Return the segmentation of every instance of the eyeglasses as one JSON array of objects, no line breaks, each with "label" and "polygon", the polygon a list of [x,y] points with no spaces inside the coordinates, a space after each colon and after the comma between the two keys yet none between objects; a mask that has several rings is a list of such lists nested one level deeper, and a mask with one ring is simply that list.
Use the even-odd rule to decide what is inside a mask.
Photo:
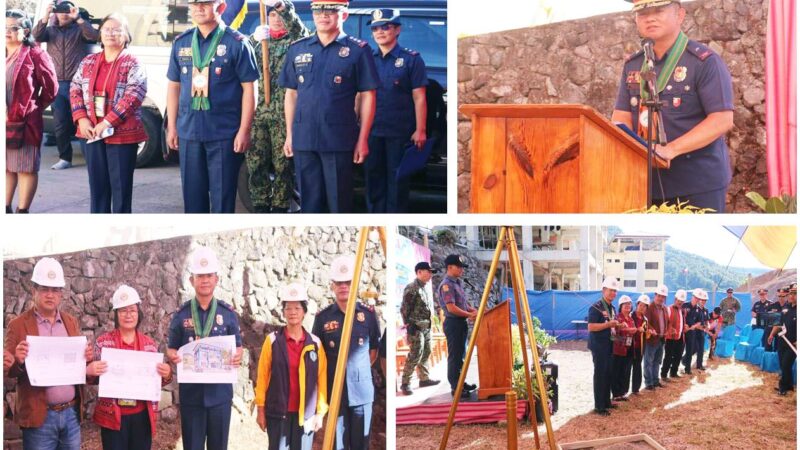
[{"label": "eyeglasses", "polygon": [[118,310],[118,314],[121,315],[134,316],[138,314],[138,310],[137,309],[133,309],[127,310]]},{"label": "eyeglasses", "polygon": [[379,30],[386,31],[387,31],[394,28],[394,25],[390,24],[385,24],[381,25],[372,26],[370,31],[375,32]]},{"label": "eyeglasses", "polygon": [[348,287],[351,283],[351,281],[335,281],[333,282],[335,286],[342,286],[347,285]]},{"label": "eyeglasses", "polygon": [[123,29],[103,29],[99,31],[101,32],[101,34],[112,36],[121,35],[125,32]]}]

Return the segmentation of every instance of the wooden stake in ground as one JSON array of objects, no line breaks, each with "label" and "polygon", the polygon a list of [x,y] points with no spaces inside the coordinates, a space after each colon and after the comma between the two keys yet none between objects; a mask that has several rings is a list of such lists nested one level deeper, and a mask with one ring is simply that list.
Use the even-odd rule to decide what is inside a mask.
[{"label": "wooden stake in ground", "polygon": [[517,450],[518,437],[516,412],[517,406],[517,394],[513,391],[509,391],[505,394],[507,411],[507,436],[508,434],[507,446],[508,450]]},{"label": "wooden stake in ground", "polygon": [[[557,449],[550,420],[549,409],[547,403],[548,397],[546,388],[541,370],[529,305],[524,295],[525,291],[521,273],[521,266],[514,236],[513,227],[503,226],[500,230],[497,246],[492,260],[475,322],[454,396],[447,422],[439,448],[441,450],[445,450],[462,392],[465,379],[480,326],[485,312],[489,294],[497,269],[499,259],[503,250],[507,251],[509,263],[512,267],[512,284],[515,295],[515,302],[521,306],[529,334],[536,375],[543,406],[543,418],[546,426],[548,437],[548,443],[551,450]],[[529,381],[526,387],[528,398],[533,399],[533,391]],[[526,365],[524,371],[529,371],[530,367]],[[518,316],[518,321],[522,319]]]},{"label": "wooden stake in ground", "polygon": [[353,321],[355,313],[355,305],[369,230],[369,227],[362,227],[360,231],[355,266],[342,329],[339,351],[328,413],[323,444],[323,449],[332,450],[334,446],[338,414],[340,407],[347,360],[349,355],[350,343]]},{"label": "wooden stake in ground", "polygon": [[[262,68],[264,84],[263,82],[264,90],[263,94],[265,105],[269,105],[270,101],[270,83],[271,85],[269,67],[269,53],[268,49],[269,39],[261,41],[262,57]],[[259,1],[260,22],[262,27],[268,24],[267,23],[266,6]]]}]

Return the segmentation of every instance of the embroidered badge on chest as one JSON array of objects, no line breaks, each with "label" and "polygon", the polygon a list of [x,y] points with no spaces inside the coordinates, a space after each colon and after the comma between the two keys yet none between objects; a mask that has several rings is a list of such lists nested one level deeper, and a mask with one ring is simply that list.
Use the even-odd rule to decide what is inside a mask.
[{"label": "embroidered badge on chest", "polygon": [[402,58],[397,58],[395,61],[395,66],[396,68],[400,68],[404,66],[404,59]]},{"label": "embroidered badge on chest", "polygon": [[350,48],[348,47],[343,47],[339,49],[338,55],[343,58],[344,58],[349,56],[350,52]]},{"label": "embroidered badge on chest", "polygon": [[223,326],[223,317],[221,314],[217,314],[216,317],[216,323],[221,326],[222,324]]},{"label": "embroidered badge on chest", "polygon": [[675,68],[674,72],[673,77],[676,82],[681,82],[685,80],[687,75],[687,67],[683,66],[679,66]]},{"label": "embroidered badge on chest", "polygon": [[358,312],[356,316],[357,320],[360,322],[365,322],[365,314],[362,312]]},{"label": "embroidered badge on chest", "polygon": [[681,104],[681,98],[679,97],[674,97],[673,100],[673,106],[674,108],[678,108]]},{"label": "embroidered badge on chest", "polygon": [[222,44],[220,44],[217,46],[216,55],[220,57],[225,56],[227,52],[227,48],[226,45]]}]

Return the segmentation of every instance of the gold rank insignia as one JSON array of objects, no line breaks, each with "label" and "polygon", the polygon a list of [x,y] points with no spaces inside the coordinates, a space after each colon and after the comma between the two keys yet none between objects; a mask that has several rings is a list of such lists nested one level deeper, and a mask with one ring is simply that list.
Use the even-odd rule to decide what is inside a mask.
[{"label": "gold rank insignia", "polygon": [[362,312],[358,312],[356,316],[357,320],[360,322],[365,322],[365,314]]},{"label": "gold rank insignia", "polygon": [[400,68],[404,66],[404,59],[402,58],[397,58],[395,61],[395,66],[396,68]]},{"label": "gold rank insignia", "polygon": [[350,48],[348,47],[344,47],[340,48],[338,55],[343,58],[348,57],[350,53]]},{"label": "gold rank insignia", "polygon": [[683,66],[679,66],[675,68],[674,72],[673,77],[676,82],[681,82],[685,80],[687,75],[687,67]]},{"label": "gold rank insignia", "polygon": [[446,284],[442,286],[442,291],[444,292],[448,292],[449,290],[449,286]]}]

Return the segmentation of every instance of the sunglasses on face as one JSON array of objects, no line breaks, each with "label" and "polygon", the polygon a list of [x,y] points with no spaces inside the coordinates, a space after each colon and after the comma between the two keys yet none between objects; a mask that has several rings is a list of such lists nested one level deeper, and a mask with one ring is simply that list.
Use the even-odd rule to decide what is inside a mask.
[{"label": "sunglasses on face", "polygon": [[391,24],[382,24],[384,25],[380,25],[372,26],[371,28],[372,32],[375,32],[379,30],[386,31],[387,31],[394,28],[395,27]]}]

